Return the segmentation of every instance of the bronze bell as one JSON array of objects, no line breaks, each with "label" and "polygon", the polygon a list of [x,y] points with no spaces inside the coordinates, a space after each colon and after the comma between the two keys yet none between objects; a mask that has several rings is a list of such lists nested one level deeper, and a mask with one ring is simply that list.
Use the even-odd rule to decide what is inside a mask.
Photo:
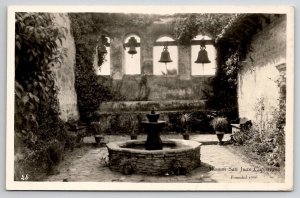
[{"label": "bronze bell", "polygon": [[199,52],[198,54],[197,61],[196,59],[195,63],[200,63],[204,64],[207,63],[211,63],[211,62],[208,58],[208,54],[206,50],[205,51],[205,47],[201,47]]},{"label": "bronze bell", "polygon": [[128,51],[128,55],[129,54],[133,55],[137,53],[135,46],[130,46]]},{"label": "bronze bell", "polygon": [[208,54],[206,50],[205,43],[204,39],[202,39],[200,45],[200,50],[198,54],[197,61],[196,59],[195,63],[203,63],[201,64],[211,63],[211,62],[208,58]]},{"label": "bronze bell", "polygon": [[128,54],[129,54],[133,55],[137,53],[136,48],[135,48],[137,44],[137,42],[135,38],[136,37],[131,37],[128,42],[129,46]]},{"label": "bronze bell", "polygon": [[168,51],[168,47],[166,46],[164,46],[163,51],[161,54],[161,57],[159,61],[160,62],[167,64],[169,62],[173,62],[170,57],[170,53]]}]

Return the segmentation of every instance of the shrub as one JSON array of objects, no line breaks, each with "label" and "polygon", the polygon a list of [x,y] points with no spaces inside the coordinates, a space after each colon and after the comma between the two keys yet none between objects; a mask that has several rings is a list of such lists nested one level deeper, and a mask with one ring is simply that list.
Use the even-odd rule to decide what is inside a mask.
[{"label": "shrub", "polygon": [[273,118],[268,122],[270,122],[269,126],[266,130],[261,132],[256,124],[253,125],[253,127],[247,130],[238,132],[233,135],[233,138],[236,144],[243,145],[248,149],[258,155],[259,159],[268,165],[279,167],[280,166],[284,166],[285,160],[285,133],[284,129],[285,121],[285,108],[281,109],[275,109],[273,113]]},{"label": "shrub", "polygon": [[191,120],[192,122],[192,117],[191,113],[184,113],[183,115],[182,113],[180,120],[182,124],[183,127],[186,131],[187,133],[190,129],[189,130],[190,126],[189,127]]},{"label": "shrub", "polygon": [[228,131],[228,122],[226,118],[222,117],[217,117],[213,119],[212,124],[213,127],[215,131],[221,132],[225,132]]}]

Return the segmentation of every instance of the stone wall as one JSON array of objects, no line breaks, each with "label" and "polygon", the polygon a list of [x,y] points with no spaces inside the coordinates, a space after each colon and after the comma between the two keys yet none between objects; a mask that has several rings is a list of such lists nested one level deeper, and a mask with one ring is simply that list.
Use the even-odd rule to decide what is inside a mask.
[{"label": "stone wall", "polygon": [[77,106],[77,96],[75,90],[75,76],[74,72],[75,60],[75,47],[74,40],[71,34],[70,29],[70,21],[67,14],[54,14],[55,18],[54,19],[55,23],[66,28],[67,32],[66,38],[62,40],[62,46],[58,41],[58,45],[66,50],[66,54],[63,56],[63,60],[61,64],[57,63],[53,68],[53,70],[55,77],[55,82],[59,89],[58,94],[58,98],[60,110],[60,118],[65,121],[70,120],[68,119],[73,119],[77,120],[79,117]]},{"label": "stone wall", "polygon": [[270,24],[263,24],[263,28],[254,36],[251,45],[251,51],[246,55],[246,60],[238,76],[238,98],[239,116],[248,118],[258,124],[262,128],[266,127],[267,122],[271,120],[274,109],[278,108],[279,88],[276,81],[280,78],[280,73],[279,69],[285,68],[286,58],[286,16],[272,16]]},{"label": "stone wall", "polygon": [[[112,78],[99,76],[99,81],[106,85],[111,87],[115,92],[122,96],[123,100],[129,101],[144,100],[150,101],[171,100],[203,100],[207,99],[207,93],[212,93],[212,88],[211,83],[213,79],[213,76],[192,77],[188,80],[182,80],[180,76],[161,76],[149,75],[145,76],[141,75],[124,75],[121,80],[113,80]],[[145,84],[142,83],[142,78],[146,78],[147,83]]]},{"label": "stone wall", "polygon": [[200,143],[194,141],[178,140],[163,140],[163,144],[172,143],[178,147],[173,149],[167,148],[160,150],[150,150],[126,148],[126,144],[144,145],[146,141],[134,140],[136,141],[118,142],[114,142],[107,144],[109,155],[109,166],[111,170],[120,172],[128,174],[127,170],[132,171],[128,173],[131,173],[153,175],[163,175],[167,173],[169,174],[173,172],[176,168],[173,166],[179,166],[188,171],[192,170],[200,166]]}]

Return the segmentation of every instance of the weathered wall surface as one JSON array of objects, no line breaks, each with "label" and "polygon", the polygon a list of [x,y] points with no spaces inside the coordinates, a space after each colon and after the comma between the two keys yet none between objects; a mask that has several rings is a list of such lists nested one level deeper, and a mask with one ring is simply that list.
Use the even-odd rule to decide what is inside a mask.
[{"label": "weathered wall surface", "polygon": [[[130,101],[139,100],[148,100],[152,101],[167,100],[194,100],[207,99],[205,93],[208,93],[212,91],[211,82],[213,78],[208,76],[198,77],[193,77],[189,80],[181,80],[181,76],[163,76],[145,75],[147,76],[139,75],[124,75],[121,80],[114,80],[110,78],[105,82],[108,86],[112,86],[114,90],[124,97],[124,100]],[[99,77],[99,78],[103,80],[103,77]]]},{"label": "weathered wall surface", "polygon": [[246,61],[242,69],[239,73],[238,82],[238,97],[239,113],[240,117],[246,117],[257,123],[260,127],[264,128],[266,124],[272,117],[272,113],[277,106],[278,108],[279,88],[276,82],[280,76],[279,67],[285,67],[286,55],[286,20],[285,16],[272,16],[270,24],[264,24],[263,29],[254,36],[251,44],[252,48],[251,52],[247,54]]},{"label": "weathered wall surface", "polygon": [[66,39],[63,39],[61,47],[66,48],[66,55],[63,56],[63,60],[61,64],[57,64],[53,67],[53,71],[55,76],[55,82],[59,89],[58,96],[59,105],[60,109],[60,118],[65,121],[70,120],[68,119],[73,119],[77,120],[79,117],[77,106],[77,97],[74,86],[75,82],[74,65],[75,67],[75,47],[74,40],[71,34],[70,29],[70,21],[67,14],[55,14],[55,22],[59,25],[66,27],[67,31]]}]

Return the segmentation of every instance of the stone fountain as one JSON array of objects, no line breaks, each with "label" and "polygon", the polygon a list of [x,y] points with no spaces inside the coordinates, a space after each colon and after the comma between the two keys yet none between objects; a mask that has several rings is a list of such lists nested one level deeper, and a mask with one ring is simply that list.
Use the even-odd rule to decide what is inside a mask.
[{"label": "stone fountain", "polygon": [[147,139],[145,143],[145,149],[148,150],[161,150],[163,149],[163,145],[160,137],[160,133],[165,125],[165,121],[158,121],[160,114],[156,114],[154,110],[152,110],[151,113],[146,115],[148,119],[148,121],[146,121],[142,122],[142,127],[143,125],[145,131],[147,134]]},{"label": "stone fountain", "polygon": [[130,174],[134,173],[152,175],[163,175],[175,171],[180,168],[183,172],[192,170],[200,166],[200,148],[201,144],[195,141],[190,140],[170,139],[161,140],[160,133],[165,125],[165,121],[158,121],[160,114],[155,113],[153,109],[150,114],[147,114],[148,121],[144,121],[141,123],[147,134],[147,140],[131,140],[119,142],[112,142],[107,144],[107,147],[109,155],[109,166],[111,170],[122,172],[126,174]]}]

